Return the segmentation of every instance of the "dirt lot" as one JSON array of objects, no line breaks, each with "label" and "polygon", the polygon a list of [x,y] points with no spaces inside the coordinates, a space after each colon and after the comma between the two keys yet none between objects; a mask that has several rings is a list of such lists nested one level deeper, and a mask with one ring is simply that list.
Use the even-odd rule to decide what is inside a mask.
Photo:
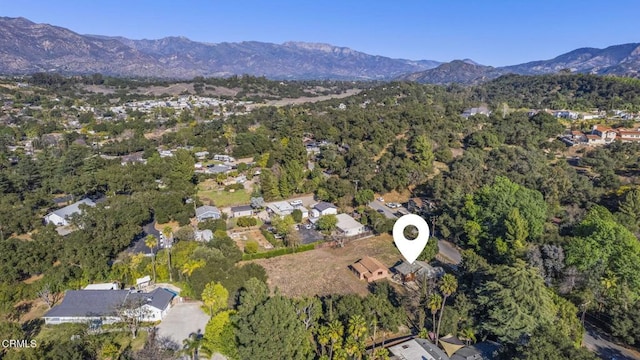
[{"label": "dirt lot", "polygon": [[243,251],[247,242],[252,240],[258,242],[259,246],[259,251],[272,250],[274,246],[270,244],[262,234],[259,229],[252,229],[252,230],[236,232],[230,232],[230,237],[233,239],[240,250]]},{"label": "dirt lot", "polygon": [[354,293],[363,295],[367,294],[367,282],[359,280],[348,268],[349,265],[366,255],[374,257],[390,267],[400,260],[400,255],[394,245],[390,235],[385,234],[377,237],[358,240],[351,242],[343,248],[336,249],[326,248],[268,259],[260,259],[251,261],[264,266],[269,277],[268,282],[272,291],[277,287],[281,293],[287,296],[298,297],[304,296]]}]

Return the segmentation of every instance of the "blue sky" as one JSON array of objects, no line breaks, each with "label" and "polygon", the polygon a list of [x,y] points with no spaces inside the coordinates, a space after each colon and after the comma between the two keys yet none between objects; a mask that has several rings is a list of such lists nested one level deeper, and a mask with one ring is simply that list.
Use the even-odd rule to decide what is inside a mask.
[{"label": "blue sky", "polygon": [[214,43],[220,42],[257,41],[280,43],[287,41],[321,42],[348,47],[371,54],[400,58],[447,61],[468,58],[483,64],[498,66],[551,58],[579,47],[605,47],[610,45],[640,41],[640,34],[635,19],[640,10],[640,0],[599,1],[539,0],[492,0],[488,1],[472,0],[341,1],[327,0],[306,1],[274,0],[229,0],[225,1],[209,0],[154,1],[142,0],[54,0],[0,0],[0,16],[25,17],[33,21],[65,27],[82,34],[94,34],[153,39],[169,36],[184,36],[193,40]]}]

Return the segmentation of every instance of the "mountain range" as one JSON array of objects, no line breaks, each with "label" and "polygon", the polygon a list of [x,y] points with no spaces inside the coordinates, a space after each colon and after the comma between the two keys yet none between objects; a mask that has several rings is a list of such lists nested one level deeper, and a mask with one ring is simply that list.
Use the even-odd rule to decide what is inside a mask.
[{"label": "mountain range", "polygon": [[640,68],[640,42],[611,46],[604,49],[590,48],[580,48],[561,55],[549,60],[534,61],[516,65],[501,67],[494,67],[481,65],[468,60],[457,60],[439,65],[435,68],[402,76],[397,79],[437,84],[456,83],[471,84],[481,82],[507,74],[536,75],[563,72],[571,72],[638,77]]},{"label": "mountain range", "polygon": [[528,74],[543,74],[569,70],[575,72],[637,76],[640,68],[640,44],[615,45],[604,49],[586,48],[578,49],[551,59],[503,67],[493,67],[478,64],[469,59],[443,63],[432,60],[406,60],[366,54],[349,48],[317,43],[289,42],[278,44],[250,41],[235,43],[222,43],[212,44],[192,41],[183,37],[170,37],[154,40],[137,40],[99,35],[82,35],[61,27],[35,23],[23,18],[0,17],[0,74],[25,74],[37,72],[56,72],[64,74],[81,74],[100,73],[113,76],[185,79],[197,76],[216,77],[247,74],[275,79],[319,79],[386,80],[397,79],[439,84],[454,83],[472,84],[494,78],[507,73]]}]

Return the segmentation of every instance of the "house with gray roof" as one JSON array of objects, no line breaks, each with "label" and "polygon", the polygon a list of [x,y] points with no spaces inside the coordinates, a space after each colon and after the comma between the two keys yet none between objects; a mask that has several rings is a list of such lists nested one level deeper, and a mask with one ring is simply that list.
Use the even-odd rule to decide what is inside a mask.
[{"label": "house with gray roof", "polygon": [[163,288],[158,288],[148,293],[144,293],[137,290],[68,290],[62,302],[47,312],[43,317],[46,324],[78,323],[110,324],[122,321],[118,310],[124,307],[132,307],[127,310],[139,315],[141,321],[149,322],[160,321],[165,317],[171,306],[171,301],[177,294]]},{"label": "house with gray roof", "polygon": [[77,214],[81,214],[83,212],[79,205],[84,205],[92,207],[95,207],[96,203],[90,199],[85,198],[68,206],[61,208],[46,215],[44,219],[45,224],[53,224],[57,226],[67,226],[71,223],[69,221],[71,217]]},{"label": "house with gray roof", "polygon": [[253,214],[253,208],[249,205],[241,205],[243,206],[239,206],[231,207],[231,209],[232,217],[237,218],[237,217],[252,216]]},{"label": "house with gray roof", "polygon": [[388,349],[391,353],[391,359],[396,360],[420,359],[421,360],[449,360],[450,358],[439,348],[434,344],[428,340],[419,338],[415,338],[390,347]]},{"label": "house with gray roof", "polygon": [[316,218],[321,216],[326,215],[332,214],[337,215],[337,207],[334,205],[330,203],[326,202],[320,202],[314,205],[313,204],[312,213],[312,217]]},{"label": "house with gray roof", "polygon": [[218,208],[214,206],[205,205],[197,208],[196,209],[196,217],[199,222],[204,220],[211,219],[215,220],[221,218],[221,212]]}]

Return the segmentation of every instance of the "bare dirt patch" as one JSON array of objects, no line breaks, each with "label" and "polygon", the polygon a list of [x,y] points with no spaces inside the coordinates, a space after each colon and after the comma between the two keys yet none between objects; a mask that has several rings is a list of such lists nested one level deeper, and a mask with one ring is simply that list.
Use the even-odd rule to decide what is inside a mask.
[{"label": "bare dirt patch", "polygon": [[240,250],[243,251],[248,241],[256,241],[259,246],[259,251],[272,250],[274,246],[270,244],[262,234],[259,229],[250,229],[252,230],[240,231],[230,231],[229,235],[234,241]]},{"label": "bare dirt patch", "polygon": [[411,192],[407,189],[407,190],[403,189],[403,191],[399,192],[395,190],[391,192],[384,194],[385,195],[380,194],[376,194],[376,198],[381,197],[387,202],[404,203],[408,201],[408,200],[411,196]]},{"label": "bare dirt patch", "polygon": [[172,222],[161,224],[155,224],[155,229],[161,232],[162,232],[164,228],[168,226],[171,227],[173,232],[174,232],[180,228],[180,226],[178,222],[174,221]]},{"label": "bare dirt patch", "polygon": [[14,306],[18,309],[23,309],[27,312],[22,313],[19,319],[20,323],[24,323],[28,321],[41,318],[49,309],[42,299],[36,299],[35,300],[25,301],[20,302]]},{"label": "bare dirt patch", "polygon": [[26,284],[31,284],[43,278],[44,276],[44,274],[39,274],[41,275],[34,275],[27,279],[22,282]]},{"label": "bare dirt patch", "polygon": [[305,103],[313,103],[332,99],[336,99],[345,98],[359,93],[363,90],[357,89],[347,89],[344,93],[340,94],[335,94],[325,95],[314,97],[285,98],[278,100],[273,100],[267,101],[263,104],[254,104],[246,106],[249,110],[259,106],[275,106],[277,107],[291,105],[295,105]]},{"label": "bare dirt patch", "polygon": [[453,148],[449,149],[451,150],[453,158],[457,158],[463,156],[464,152],[464,149],[460,148]]},{"label": "bare dirt patch", "polygon": [[278,289],[283,295],[295,297],[336,294],[346,294],[353,293],[363,295],[368,293],[366,281],[360,281],[347,267],[364,256],[371,256],[377,259],[387,266],[392,266],[400,259],[400,255],[394,245],[391,235],[386,234],[380,236],[358,240],[349,243],[343,248],[324,248],[296,254],[286,255],[269,259],[261,259],[250,261],[264,266],[267,272],[269,285],[272,290]]}]

